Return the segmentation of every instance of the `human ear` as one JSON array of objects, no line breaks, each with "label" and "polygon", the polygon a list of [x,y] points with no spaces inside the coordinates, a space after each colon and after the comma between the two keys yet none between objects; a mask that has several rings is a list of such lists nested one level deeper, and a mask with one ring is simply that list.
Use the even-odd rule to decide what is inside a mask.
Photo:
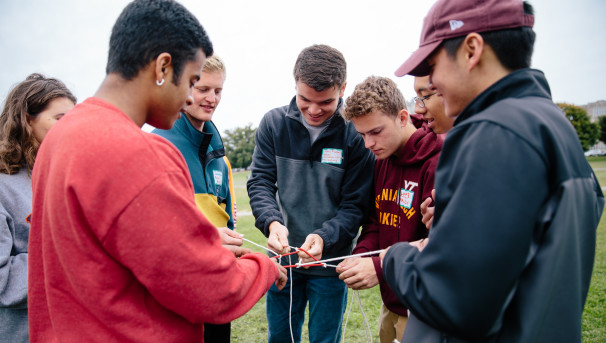
[{"label": "human ear", "polygon": [[159,85],[164,82],[163,80],[169,76],[169,72],[172,68],[172,57],[168,52],[164,52],[160,54],[155,60],[154,67],[156,81]]},{"label": "human ear", "polygon": [[347,84],[346,82],[341,86],[339,98],[342,98],[344,94],[344,92]]},{"label": "human ear", "polygon": [[484,44],[485,44],[481,35],[477,33],[469,33],[465,38],[461,45],[465,60],[469,71],[473,70],[480,62],[484,51]]},{"label": "human ear", "polygon": [[406,127],[407,123],[408,125],[409,117],[409,113],[404,109],[402,109],[398,114],[397,118],[400,120],[400,126],[402,127]]}]

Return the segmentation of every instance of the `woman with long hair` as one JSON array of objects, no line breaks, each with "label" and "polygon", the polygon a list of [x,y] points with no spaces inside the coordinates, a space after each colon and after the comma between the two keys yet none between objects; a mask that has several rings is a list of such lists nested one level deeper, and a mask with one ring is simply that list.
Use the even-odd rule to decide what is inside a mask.
[{"label": "woman with long hair", "polygon": [[13,88],[6,99],[0,118],[0,337],[6,342],[28,342],[27,300],[28,250],[29,225],[32,206],[31,173],[39,146],[50,127],[75,105],[76,99],[63,82],[53,78],[47,78],[40,74],[34,73]]}]

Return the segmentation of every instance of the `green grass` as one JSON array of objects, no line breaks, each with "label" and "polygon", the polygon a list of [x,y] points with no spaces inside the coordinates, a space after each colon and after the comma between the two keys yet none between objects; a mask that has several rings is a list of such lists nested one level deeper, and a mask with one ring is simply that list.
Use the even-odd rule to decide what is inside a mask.
[{"label": "green grass", "polygon": [[[606,214],[600,221],[597,233],[597,242],[595,263],[589,292],[582,321],[584,343],[595,343],[606,342]],[[246,314],[232,323],[232,342],[267,342],[267,322],[265,312],[265,296]],[[378,322],[381,300],[378,286],[368,290],[360,291],[361,302],[373,336],[373,341],[378,342]],[[367,342],[364,321],[358,305],[354,302],[345,333],[345,341],[350,343]],[[238,213],[251,212],[245,185],[250,171],[234,173],[235,190],[236,192]],[[261,245],[265,245],[266,239],[259,230],[254,227],[254,220],[252,215],[240,215],[238,219],[237,230],[247,238]],[[596,170],[596,175],[601,185],[606,187],[606,157],[593,157],[588,159],[594,169],[605,168],[605,170]],[[309,341],[305,322],[303,330],[302,342]],[[350,309],[352,292],[349,291],[347,314]],[[243,245],[257,251],[261,249],[246,243]]]},{"label": "green grass", "polygon": [[605,215],[603,215],[598,228],[596,255],[592,278],[588,296],[583,315],[582,328],[583,326],[583,342],[593,343],[606,342],[606,224]]},{"label": "green grass", "polygon": [[[606,215],[602,215],[598,228],[597,235],[596,253],[592,278],[583,316],[582,326],[583,330],[583,342],[592,343],[606,342]],[[588,160],[594,169],[600,185],[606,187],[606,170],[598,170],[606,167],[606,156],[600,157],[590,157]]]},{"label": "green grass", "polygon": [[606,156],[601,156],[597,157],[588,157],[587,159],[590,163],[594,169],[605,168],[606,168]]}]

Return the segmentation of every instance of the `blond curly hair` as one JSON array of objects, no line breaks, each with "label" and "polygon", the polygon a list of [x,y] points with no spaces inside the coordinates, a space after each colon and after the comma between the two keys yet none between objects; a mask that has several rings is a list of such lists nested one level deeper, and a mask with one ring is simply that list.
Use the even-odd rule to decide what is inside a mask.
[{"label": "blond curly hair", "polygon": [[356,86],[354,91],[346,100],[342,115],[347,120],[351,120],[352,118],[367,115],[376,111],[381,111],[391,117],[395,118],[402,109],[407,110],[405,99],[395,83],[390,79],[385,77],[371,76]]}]

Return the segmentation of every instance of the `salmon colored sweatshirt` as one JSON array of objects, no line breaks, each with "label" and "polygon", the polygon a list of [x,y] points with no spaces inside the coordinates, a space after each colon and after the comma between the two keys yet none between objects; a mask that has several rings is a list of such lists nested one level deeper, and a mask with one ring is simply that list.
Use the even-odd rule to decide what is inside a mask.
[{"label": "salmon colored sweatshirt", "polygon": [[143,131],[120,110],[98,98],[90,98],[67,114],[50,130],[39,151],[33,173],[33,209],[29,250],[29,274],[28,297],[31,342],[203,342],[203,323],[226,323],[243,315],[262,297],[279,275],[276,265],[263,254],[250,254],[238,259],[228,250],[222,247],[218,232],[203,216],[195,205],[193,188],[186,164],[178,150],[164,138]]}]

